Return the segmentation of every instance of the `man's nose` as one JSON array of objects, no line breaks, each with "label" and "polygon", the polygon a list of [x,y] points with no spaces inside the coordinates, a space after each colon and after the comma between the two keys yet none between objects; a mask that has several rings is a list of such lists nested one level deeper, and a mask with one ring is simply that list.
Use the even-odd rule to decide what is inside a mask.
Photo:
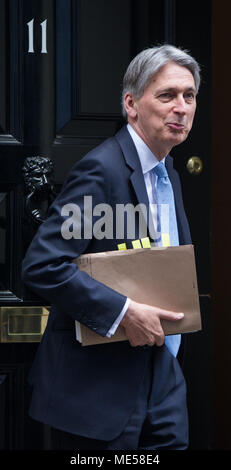
[{"label": "man's nose", "polygon": [[181,114],[185,114],[186,112],[186,105],[184,97],[180,95],[180,96],[177,97],[174,104],[174,112]]}]

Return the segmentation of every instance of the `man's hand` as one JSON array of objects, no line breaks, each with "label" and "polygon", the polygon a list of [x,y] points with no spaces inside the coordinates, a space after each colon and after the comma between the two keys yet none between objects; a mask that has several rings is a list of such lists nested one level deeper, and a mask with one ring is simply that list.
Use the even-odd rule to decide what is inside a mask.
[{"label": "man's hand", "polygon": [[138,303],[134,301],[131,301],[126,313],[120,324],[125,328],[126,335],[132,347],[133,346],[154,345],[161,346],[164,342],[165,336],[160,321],[161,319],[165,320],[176,321],[182,319],[185,315],[182,313],[178,313],[147,305]]}]

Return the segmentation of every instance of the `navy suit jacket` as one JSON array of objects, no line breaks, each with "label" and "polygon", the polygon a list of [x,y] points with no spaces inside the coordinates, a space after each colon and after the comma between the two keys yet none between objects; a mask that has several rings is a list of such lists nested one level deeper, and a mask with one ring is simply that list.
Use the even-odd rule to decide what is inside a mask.
[{"label": "navy suit jacket", "polygon": [[[75,320],[80,321],[100,334],[105,335],[122,309],[125,302],[125,297],[93,279],[79,270],[72,260],[83,253],[116,250],[118,243],[129,242],[126,237],[126,225],[124,239],[75,239],[65,240],[60,233],[64,219],[61,215],[61,208],[68,203],[76,204],[83,209],[84,196],[88,195],[92,196],[93,205],[107,202],[114,210],[117,204],[133,204],[144,203],[148,208],[148,199],[140,162],[133,142],[125,126],[114,137],[110,138],[90,152],[75,165],[67,178],[59,195],[50,208],[48,219],[41,225],[29,248],[23,263],[23,279],[27,286],[52,306],[47,326],[37,353],[30,376],[33,392],[30,413],[33,418],[69,432],[97,439],[112,440],[122,431],[132,411],[144,374],[147,357],[147,349],[142,347],[131,347],[128,341],[94,346],[83,347],[75,340]],[[192,243],[183,204],[179,176],[173,168],[172,158],[167,156],[166,165],[172,184],[175,198],[180,244]],[[160,395],[168,376],[166,370],[160,380],[159,391]]]}]

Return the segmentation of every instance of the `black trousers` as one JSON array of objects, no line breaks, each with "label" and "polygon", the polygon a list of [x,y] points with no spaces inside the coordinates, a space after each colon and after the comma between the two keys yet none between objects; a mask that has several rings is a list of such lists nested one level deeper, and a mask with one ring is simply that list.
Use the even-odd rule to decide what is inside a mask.
[{"label": "black trousers", "polygon": [[[149,348],[149,358],[144,380],[141,387],[136,405],[122,433],[111,441],[104,441],[68,433],[62,430],[52,429],[52,449],[59,450],[169,450],[185,450],[188,446],[188,421],[186,401],[186,388],[185,381],[178,360],[172,356],[165,345],[161,347]],[[165,371],[163,368],[161,363],[165,363]],[[155,360],[157,355],[159,356],[157,361]]]}]

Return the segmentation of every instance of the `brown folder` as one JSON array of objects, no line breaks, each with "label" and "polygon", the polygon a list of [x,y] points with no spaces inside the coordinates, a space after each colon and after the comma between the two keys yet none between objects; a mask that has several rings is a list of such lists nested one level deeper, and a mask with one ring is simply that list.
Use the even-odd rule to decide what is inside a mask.
[{"label": "brown folder", "polygon": [[[184,319],[176,321],[161,321],[165,334],[167,335],[197,331],[201,329],[201,320],[195,262],[194,249],[193,245],[184,245],[175,247],[155,247],[144,249],[130,249],[122,251],[115,251],[81,255],[74,261],[80,269],[86,272],[95,279],[137,302],[157,306],[169,310],[184,313]],[[76,321],[77,337],[83,346],[108,342],[126,340],[124,327],[119,326],[112,338],[103,337]]]}]

